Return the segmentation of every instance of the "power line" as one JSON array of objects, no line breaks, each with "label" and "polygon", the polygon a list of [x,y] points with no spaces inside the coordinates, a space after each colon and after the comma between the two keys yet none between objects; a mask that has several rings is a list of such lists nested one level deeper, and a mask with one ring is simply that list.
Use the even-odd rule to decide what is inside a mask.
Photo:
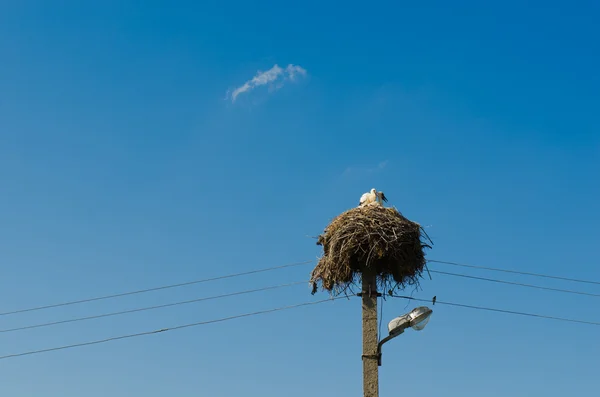
[{"label": "power line", "polygon": [[428,262],[462,267],[479,269],[486,270],[509,273],[532,276],[567,281],[590,284],[600,285],[600,281],[587,280],[570,278],[559,276],[548,275],[544,274],[527,272],[512,270],[489,267],[479,266],[460,263],[446,261],[434,260],[428,260]]},{"label": "power line", "polygon": [[[0,312],[0,316],[6,316],[20,313],[43,310],[53,308],[115,298],[145,293],[155,291],[180,287],[242,276],[270,271],[303,265],[313,262],[312,259],[307,261],[299,262],[278,266],[249,271],[245,272],[186,282],[126,292],[90,298],[28,308],[4,312]],[[428,260],[428,262],[442,264],[487,270],[526,275],[584,283],[600,285],[600,282],[588,280],[575,279],[563,277],[517,271],[504,269],[471,265],[453,262],[436,260]]]},{"label": "power line", "polygon": [[[584,324],[591,325],[600,326],[600,322],[594,322],[582,320],[571,319],[552,316],[541,315],[539,314],[521,312],[478,306],[447,302],[436,300],[436,304],[439,304],[457,307],[488,311],[496,312],[515,315],[548,319],[560,321]],[[394,295],[392,297],[412,300],[422,302],[431,302],[431,300],[420,299],[412,297],[406,296]]]},{"label": "power line", "polygon": [[441,274],[446,275],[465,278],[485,281],[505,284],[518,286],[552,291],[566,293],[588,296],[596,297],[600,297],[600,294],[589,293],[585,292],[547,287],[536,285],[514,282],[496,279],[487,278],[455,273],[439,271],[435,270],[430,270],[431,273]]},{"label": "power line", "polygon": [[176,306],[210,300],[258,292],[280,288],[289,287],[305,283],[308,281],[300,281],[302,282],[297,282],[272,286],[250,290],[219,295],[206,297],[190,300],[183,301],[153,306],[133,309],[90,316],[58,321],[32,325],[8,329],[0,329],[0,333],[5,333],[37,328],[46,327],[55,325],[89,320],[120,315],[157,309]]},{"label": "power line", "polygon": [[383,311],[384,299],[380,299],[380,311],[379,316],[378,335],[378,341],[382,340],[381,339],[381,330],[383,318]]},{"label": "power line", "polygon": [[313,302],[309,302],[259,311],[211,320],[176,326],[157,330],[124,335],[98,340],[56,347],[25,352],[2,356],[0,356],[0,360],[17,357],[67,349],[92,345],[105,343],[113,341],[138,337],[187,328],[210,324],[227,321],[235,319],[280,311],[287,310],[304,306],[314,305],[330,301],[341,299],[347,297],[335,297]]},{"label": "power line", "polygon": [[21,313],[35,311],[52,308],[72,305],[126,296],[173,288],[208,282],[247,275],[271,271],[286,268],[303,265],[313,262],[312,260],[310,261],[298,262],[285,265],[266,268],[239,273],[192,281],[168,285],[145,289],[97,297],[71,301],[55,304],[40,306],[0,313],[0,316],[6,316]]},{"label": "power line", "polygon": [[[0,360],[54,351],[105,343],[125,339],[155,334],[170,331],[198,326],[227,321],[235,319],[280,311],[306,306],[313,305],[345,298],[347,296],[338,296],[314,302],[309,302],[248,313],[206,321],[187,324],[156,330],[124,335],[98,340],[44,349],[36,350],[8,355],[0,356]],[[600,326],[600,322],[595,322],[550,316],[492,308],[448,302],[436,300],[436,304],[480,310],[531,317],[548,319],[552,320]],[[421,302],[430,302],[430,300],[421,299],[407,296],[393,295],[393,297]]]}]

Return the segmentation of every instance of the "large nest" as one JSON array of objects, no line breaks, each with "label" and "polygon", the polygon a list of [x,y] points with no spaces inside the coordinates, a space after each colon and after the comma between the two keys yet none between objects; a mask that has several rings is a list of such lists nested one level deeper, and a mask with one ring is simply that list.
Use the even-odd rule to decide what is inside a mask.
[{"label": "large nest", "polygon": [[420,225],[407,219],[394,208],[387,208],[375,203],[351,209],[336,217],[318,238],[317,244],[323,246],[323,255],[312,272],[311,279],[314,294],[320,281],[323,289],[337,295],[357,285],[363,272],[367,270],[376,273],[379,291],[391,292],[396,288],[404,288],[408,285],[417,285],[426,263],[424,249],[431,248],[431,241]]}]

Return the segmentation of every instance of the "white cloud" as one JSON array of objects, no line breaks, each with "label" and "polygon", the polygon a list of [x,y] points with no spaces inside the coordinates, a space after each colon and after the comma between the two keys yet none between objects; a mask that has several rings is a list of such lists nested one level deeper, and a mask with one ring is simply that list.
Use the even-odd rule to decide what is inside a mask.
[{"label": "white cloud", "polygon": [[296,77],[296,74],[303,75],[301,76],[306,76],[306,70],[299,66],[291,64],[287,66],[286,71],[288,73],[290,80],[294,81]]},{"label": "white cloud", "polygon": [[371,166],[351,166],[346,168],[342,174],[343,177],[363,177],[370,176],[376,173],[381,172],[386,168],[389,162],[388,160],[384,160],[375,165]]},{"label": "white cloud", "polygon": [[295,81],[299,75],[305,77],[307,73],[305,69],[297,65],[289,64],[284,70],[276,64],[270,69],[263,72],[259,71],[253,78],[231,92],[231,99],[233,103],[241,93],[247,93],[260,86],[269,85],[269,91],[275,91],[281,88],[286,80]]}]

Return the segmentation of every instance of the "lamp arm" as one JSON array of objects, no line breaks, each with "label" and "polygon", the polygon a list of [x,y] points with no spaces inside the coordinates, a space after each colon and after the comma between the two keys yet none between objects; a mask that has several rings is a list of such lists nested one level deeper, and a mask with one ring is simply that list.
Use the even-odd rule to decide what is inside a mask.
[{"label": "lamp arm", "polygon": [[382,345],[384,344],[390,340],[403,333],[403,329],[401,332],[391,335],[390,335],[383,339],[378,343],[377,350],[378,366],[381,366],[381,362],[382,352],[381,353]]}]

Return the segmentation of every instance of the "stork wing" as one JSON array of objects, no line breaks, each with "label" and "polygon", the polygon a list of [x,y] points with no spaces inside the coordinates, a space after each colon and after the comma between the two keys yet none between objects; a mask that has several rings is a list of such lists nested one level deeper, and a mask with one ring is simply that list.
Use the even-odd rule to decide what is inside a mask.
[{"label": "stork wing", "polygon": [[380,192],[381,198],[382,200],[386,202],[388,201],[383,192]]},{"label": "stork wing", "polygon": [[359,205],[363,204],[367,199],[368,197],[368,193],[364,193],[361,197],[359,203]]}]

